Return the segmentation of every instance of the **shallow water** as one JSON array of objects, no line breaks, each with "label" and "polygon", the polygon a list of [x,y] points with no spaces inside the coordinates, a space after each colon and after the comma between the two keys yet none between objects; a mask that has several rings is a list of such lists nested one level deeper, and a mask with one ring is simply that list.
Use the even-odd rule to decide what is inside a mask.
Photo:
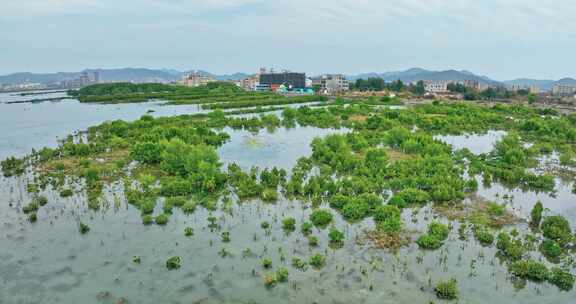
[{"label": "shallow water", "polygon": [[506,131],[499,131],[491,130],[484,134],[469,134],[454,136],[456,135],[438,135],[433,137],[436,139],[442,141],[448,144],[452,145],[453,149],[458,150],[466,148],[475,154],[490,153],[493,149],[496,142],[506,135]]},{"label": "shallow water", "polygon": [[[162,102],[137,103],[106,105],[81,103],[73,99],[56,102],[5,104],[6,101],[25,100],[36,98],[49,98],[65,96],[65,93],[57,93],[35,96],[15,96],[10,93],[2,93],[0,97],[0,160],[10,156],[22,156],[28,153],[33,149],[39,149],[43,147],[55,147],[58,143],[58,138],[62,139],[68,135],[109,120],[123,119],[128,120],[135,120],[147,113],[156,117],[198,113],[202,111],[199,105],[173,106],[162,106]],[[151,110],[155,112],[148,113]]]},{"label": "shallow water", "polygon": [[[313,231],[320,241],[319,248],[309,248],[305,237],[299,232],[299,225],[308,219],[310,208],[303,202],[283,200],[271,205],[255,200],[232,205],[231,209],[211,212],[199,206],[192,215],[186,215],[175,209],[167,226],[142,226],[139,210],[122,200],[122,187],[115,185],[106,191],[107,205],[100,211],[89,211],[82,193],[66,199],[49,190],[41,193],[49,198],[49,203],[38,211],[38,222],[31,225],[20,210],[32,197],[26,192],[27,177],[9,178],[0,177],[0,303],[126,303],[185,303],[443,303],[434,296],[433,285],[440,279],[457,278],[460,295],[459,303],[572,303],[576,292],[562,292],[547,283],[539,284],[528,282],[526,288],[517,290],[512,284],[506,268],[495,256],[496,248],[483,248],[472,239],[463,242],[458,239],[456,222],[449,239],[439,251],[421,251],[414,242],[394,254],[384,250],[372,248],[363,242],[363,230],[374,227],[371,219],[351,225],[335,213],[336,227],[346,234],[344,248],[332,249],[328,246],[328,229]],[[232,139],[218,150],[224,163],[235,162],[245,168],[252,166],[291,168],[299,157],[311,154],[309,143],[315,137],[347,130],[325,130],[299,127],[294,129],[278,128],[273,133],[263,130],[255,134],[245,131],[226,130]],[[545,207],[569,217],[575,222],[574,196],[569,187],[559,188],[557,199],[544,194],[507,190],[496,184],[489,188],[480,187],[478,194],[500,202],[504,193],[514,194],[513,207],[521,216],[528,212],[537,199],[541,199]],[[261,258],[272,258],[274,271],[281,265],[290,271],[289,281],[268,289],[263,282],[263,275],[270,272],[261,267]],[[407,209],[403,215],[407,230],[416,238],[434,216],[429,208],[422,208],[414,215]],[[303,272],[291,267],[292,256],[307,260],[314,252],[327,255],[326,266],[320,270],[309,268]],[[118,105],[101,105],[101,113],[137,118],[150,108],[151,104],[133,104],[117,113]],[[51,134],[59,131],[55,122],[45,134],[28,132],[25,138],[33,142],[26,144],[38,148],[45,145],[43,141],[55,140]],[[281,219],[289,216],[296,218],[297,230],[287,235],[281,228]],[[182,268],[172,271],[166,270],[165,261],[175,255],[183,256]],[[87,118],[76,120],[72,119],[62,124],[72,130],[83,129],[85,124],[90,125]],[[207,226],[210,214],[218,217],[221,228],[213,232]],[[82,236],[77,229],[79,221],[88,224],[92,230]],[[231,243],[223,243],[219,235],[223,230],[231,233]],[[84,114],[88,105],[71,103],[64,112],[76,107]],[[272,228],[269,235],[259,227],[262,221],[270,221]],[[194,234],[191,238],[184,235],[184,227],[193,227]],[[242,252],[248,248],[255,256],[244,257]],[[131,260],[133,256],[140,256],[142,261],[139,265]],[[60,104],[45,103],[27,106],[56,106]],[[1,155],[14,154],[0,146]],[[224,257],[219,256],[223,248],[232,255]],[[159,107],[168,110],[177,111],[176,107]],[[156,214],[161,212],[159,202]],[[452,145],[459,147],[459,140]]]}]

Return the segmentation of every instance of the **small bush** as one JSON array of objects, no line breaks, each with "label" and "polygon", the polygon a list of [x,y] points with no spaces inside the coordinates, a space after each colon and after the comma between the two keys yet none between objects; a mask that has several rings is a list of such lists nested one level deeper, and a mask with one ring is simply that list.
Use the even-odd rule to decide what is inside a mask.
[{"label": "small bush", "polygon": [[261,228],[265,230],[270,228],[270,226],[269,222],[263,221],[265,222],[262,222],[260,226],[261,226]]},{"label": "small bush", "polygon": [[563,251],[562,247],[558,245],[555,241],[547,239],[541,243],[541,244],[539,248],[541,253],[546,257],[550,259],[556,259],[560,257],[563,253]]},{"label": "small bush", "polygon": [[573,275],[558,268],[555,268],[551,270],[549,277],[549,282],[555,285],[559,288],[565,291],[569,291],[572,290],[575,282],[575,278]]},{"label": "small bush", "polygon": [[279,282],[284,282],[288,281],[288,279],[289,273],[287,269],[283,267],[280,267],[276,272],[275,277],[276,275],[276,281]]},{"label": "small bush", "polygon": [[296,220],[293,218],[286,218],[282,220],[282,228],[286,231],[293,231],[295,230],[295,226]]},{"label": "small bush", "polygon": [[488,229],[483,226],[476,226],[474,229],[474,236],[477,241],[483,246],[488,246],[492,245],[494,241],[494,237],[488,230]]},{"label": "small bush", "polygon": [[163,214],[158,215],[155,220],[156,224],[161,225],[166,225],[168,223],[169,217],[168,215],[163,213]]},{"label": "small bush", "polygon": [[193,236],[194,232],[193,228],[191,227],[186,227],[184,230],[185,236],[189,237],[192,236]]},{"label": "small bush", "polygon": [[148,214],[146,214],[142,216],[142,222],[144,225],[148,225],[152,224],[154,220],[152,216],[153,215]]},{"label": "small bush", "polygon": [[431,222],[428,226],[428,233],[433,236],[437,237],[442,241],[446,240],[449,234],[450,230],[449,226],[447,225],[436,222]]},{"label": "small bush", "polygon": [[436,249],[440,248],[443,244],[443,242],[436,236],[431,235],[427,234],[422,234],[416,241],[416,242],[421,248],[428,249]]},{"label": "small bush", "polygon": [[518,277],[523,279],[527,279],[535,281],[543,281],[547,279],[549,273],[547,267],[543,264],[539,262],[531,260],[521,260],[511,264],[510,269],[511,273]]},{"label": "small bush", "polygon": [[316,209],[311,213],[310,218],[311,221],[315,226],[320,227],[325,227],[331,223],[333,219],[332,213],[330,211],[322,209]]},{"label": "small bush", "polygon": [[382,205],[375,208],[373,215],[374,220],[378,222],[383,222],[387,220],[396,218],[400,218],[401,212],[399,208],[395,206],[391,205]]},{"label": "small bush", "polygon": [[322,268],[325,264],[325,258],[323,255],[319,254],[315,254],[310,257],[309,264],[318,269]]},{"label": "small bush", "polygon": [[308,236],[308,242],[309,246],[314,247],[318,246],[318,238],[315,236]]},{"label": "small bush", "polygon": [[32,223],[36,222],[37,220],[37,214],[36,212],[32,212],[28,214],[28,220]]},{"label": "small bush", "polygon": [[22,208],[22,210],[25,214],[34,213],[38,210],[40,206],[39,206],[38,202],[34,201],[32,201],[27,205]]},{"label": "small bush", "polygon": [[446,299],[450,300],[458,298],[457,281],[453,278],[447,281],[439,281],[436,285],[435,289],[434,289],[437,297],[441,299]]},{"label": "small bush", "polygon": [[73,195],[73,191],[71,189],[67,188],[68,189],[62,189],[64,190],[60,191],[60,195],[62,198],[66,198],[71,196]]},{"label": "small bush", "polygon": [[306,270],[307,263],[301,259],[297,257],[293,257],[292,260],[292,266],[295,268],[303,271]]},{"label": "small bush", "polygon": [[344,234],[340,231],[335,228],[331,228],[329,233],[328,235],[332,244],[342,244],[345,238]]},{"label": "small bush", "polygon": [[301,225],[301,231],[304,235],[308,235],[312,233],[313,224],[309,222],[303,222]]},{"label": "small bush", "polygon": [[89,226],[83,223],[80,223],[79,226],[79,230],[81,234],[85,234],[90,231],[90,230]]},{"label": "small bush", "polygon": [[181,267],[182,258],[179,256],[175,256],[170,258],[166,261],[166,267],[170,270],[172,270],[177,269]]},{"label": "small bush", "polygon": [[531,218],[530,225],[535,228],[539,228],[541,222],[543,210],[543,206],[541,202],[539,200],[534,206],[532,210],[531,211]]},{"label": "small bush", "polygon": [[564,217],[560,216],[551,216],[544,219],[541,226],[542,231],[544,236],[548,238],[556,241],[563,245],[569,242],[572,238],[570,225],[568,221]]},{"label": "small bush", "polygon": [[267,269],[272,267],[272,260],[268,258],[264,258],[261,262],[262,266]]}]

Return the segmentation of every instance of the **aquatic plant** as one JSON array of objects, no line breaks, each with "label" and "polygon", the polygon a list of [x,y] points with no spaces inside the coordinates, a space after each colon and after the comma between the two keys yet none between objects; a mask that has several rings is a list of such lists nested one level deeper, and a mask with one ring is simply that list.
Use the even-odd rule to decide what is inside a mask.
[{"label": "aquatic plant", "polygon": [[543,264],[539,262],[531,260],[523,260],[514,262],[510,266],[510,272],[516,276],[520,278],[527,279],[535,281],[543,281],[547,279],[549,274],[547,267]]},{"label": "aquatic plant", "polygon": [[230,236],[230,232],[226,231],[221,233],[221,238],[222,242],[230,242],[231,240]]},{"label": "aquatic plant", "polygon": [[194,229],[191,227],[186,227],[184,230],[184,232],[185,236],[189,237],[193,235],[194,233]]},{"label": "aquatic plant", "polygon": [[539,247],[540,252],[546,257],[549,259],[554,260],[558,259],[563,253],[564,251],[562,247],[556,242],[552,240],[548,239],[544,240],[543,240]]},{"label": "aquatic plant", "polygon": [[278,282],[284,282],[288,281],[288,279],[289,273],[287,269],[283,267],[279,267],[281,268],[278,268],[275,274],[276,280]]},{"label": "aquatic plant", "polygon": [[169,217],[167,214],[163,213],[163,214],[158,215],[155,219],[156,224],[161,225],[166,225],[168,223]]},{"label": "aquatic plant", "polygon": [[181,205],[181,210],[185,213],[189,214],[194,212],[196,208],[196,202],[190,200]]},{"label": "aquatic plant", "polygon": [[307,263],[303,260],[297,257],[293,257],[292,260],[292,266],[297,269],[303,271],[305,271],[307,267]]},{"label": "aquatic plant", "polygon": [[342,242],[343,244],[345,238],[344,234],[340,231],[333,227],[332,227],[328,235],[330,240],[330,243],[334,245],[342,245]]},{"label": "aquatic plant", "polygon": [[149,225],[153,223],[154,221],[154,220],[151,214],[144,214],[146,215],[142,215],[142,223],[145,225]]},{"label": "aquatic plant", "polygon": [[320,227],[325,227],[329,225],[332,221],[333,217],[331,212],[327,210],[323,209],[315,209],[310,215],[310,220],[315,226]]},{"label": "aquatic plant", "polygon": [[23,212],[26,214],[35,212],[39,210],[39,203],[36,201],[34,200],[22,208],[22,212]]},{"label": "aquatic plant", "polygon": [[261,196],[262,200],[268,202],[276,201],[278,199],[278,195],[277,190],[268,188],[267,188],[262,191]]},{"label": "aquatic plant", "polygon": [[269,222],[265,221],[261,223],[260,227],[265,230],[266,230],[270,228],[270,226]]},{"label": "aquatic plant", "polygon": [[539,200],[534,206],[531,211],[531,216],[530,225],[535,228],[539,228],[541,222],[543,210],[543,206],[541,202]]},{"label": "aquatic plant", "polygon": [[264,277],[264,284],[268,287],[273,287],[277,282],[276,274],[274,273],[272,274],[266,274]]},{"label": "aquatic plant", "polygon": [[64,189],[60,191],[60,196],[63,198],[69,197],[73,195],[73,193],[72,189],[66,188],[68,189]]},{"label": "aquatic plant", "polygon": [[268,268],[267,269],[272,267],[272,260],[269,258],[265,258],[263,259],[262,259],[261,263],[264,268]]},{"label": "aquatic plant", "polygon": [[492,233],[485,227],[480,225],[478,225],[474,227],[473,231],[475,239],[483,246],[488,246],[492,245],[494,241],[494,237]]},{"label": "aquatic plant", "polygon": [[562,245],[568,243],[573,238],[570,225],[568,221],[562,216],[557,215],[547,217],[542,221],[541,228],[544,236],[557,242]]},{"label": "aquatic plant", "polygon": [[520,240],[515,240],[511,239],[509,235],[505,232],[498,233],[496,245],[502,255],[514,261],[521,259],[523,255],[526,251],[525,247]]},{"label": "aquatic plant", "polygon": [[294,218],[288,217],[290,218],[284,218],[282,221],[282,228],[286,231],[294,231],[295,229],[295,225],[296,221]]},{"label": "aquatic plant", "polygon": [[421,248],[434,250],[439,248],[443,245],[443,241],[447,239],[450,231],[450,227],[448,225],[442,224],[438,222],[431,222],[428,226],[428,230],[426,234],[421,235],[416,241],[416,242]]},{"label": "aquatic plant", "polygon": [[445,281],[439,281],[436,285],[434,289],[435,292],[437,297],[441,299],[446,299],[450,300],[458,298],[458,293],[457,282],[455,278]]},{"label": "aquatic plant", "polygon": [[314,247],[318,246],[318,242],[319,242],[317,237],[311,235],[307,237],[308,243],[310,247]]},{"label": "aquatic plant", "polygon": [[173,256],[166,261],[166,267],[170,270],[172,270],[177,269],[181,267],[182,258],[179,256]]},{"label": "aquatic plant", "polygon": [[302,234],[307,235],[311,234],[314,226],[311,222],[303,222],[301,225],[301,230]]},{"label": "aquatic plant", "polygon": [[79,230],[81,234],[85,234],[90,231],[90,230],[89,226],[81,222],[79,225]]},{"label": "aquatic plant", "polygon": [[555,285],[562,290],[567,291],[568,291],[572,290],[575,282],[575,278],[574,275],[559,268],[553,268],[550,272],[548,279],[550,283]]},{"label": "aquatic plant", "polygon": [[320,254],[315,254],[311,256],[309,260],[309,264],[315,268],[318,269],[322,268],[325,264],[326,260],[325,256],[324,256]]}]

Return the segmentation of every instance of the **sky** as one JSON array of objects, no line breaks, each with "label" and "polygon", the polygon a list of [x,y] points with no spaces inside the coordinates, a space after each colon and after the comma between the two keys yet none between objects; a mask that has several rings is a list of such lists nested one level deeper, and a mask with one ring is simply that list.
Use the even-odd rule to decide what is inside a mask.
[{"label": "sky", "polygon": [[88,68],[119,68],[124,67],[165,68],[183,70],[201,69],[220,74],[239,72],[253,72],[263,66],[302,72],[314,75],[325,73],[342,73],[349,74],[394,71],[415,67],[437,70],[466,70],[498,80],[519,78],[556,79],[576,76],[576,0],[282,0],[2,0],[0,7],[0,73],[76,71]]}]

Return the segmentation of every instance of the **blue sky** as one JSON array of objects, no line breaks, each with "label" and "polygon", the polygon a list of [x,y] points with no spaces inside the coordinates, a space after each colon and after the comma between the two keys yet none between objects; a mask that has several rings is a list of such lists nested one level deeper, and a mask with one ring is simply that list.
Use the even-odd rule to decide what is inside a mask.
[{"label": "blue sky", "polygon": [[39,72],[72,71],[90,68],[144,67],[150,68],[201,69],[215,73],[254,72],[262,65],[316,74],[327,72],[340,72],[350,74],[365,72],[380,72],[417,67],[440,70],[449,69],[464,69],[500,80],[522,77],[547,78],[576,77],[576,1],[568,0],[265,0],[3,0],[0,9],[0,74],[22,71]]}]

